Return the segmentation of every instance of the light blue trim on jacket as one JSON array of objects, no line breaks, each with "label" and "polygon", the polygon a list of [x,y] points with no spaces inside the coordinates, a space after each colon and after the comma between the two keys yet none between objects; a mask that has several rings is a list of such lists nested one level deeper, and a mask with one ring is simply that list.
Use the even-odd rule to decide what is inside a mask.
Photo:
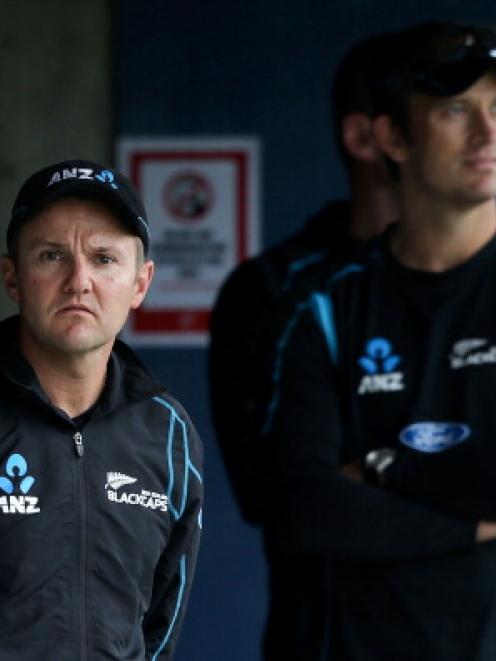
[{"label": "light blue trim on jacket", "polygon": [[166,633],[156,652],[152,655],[151,661],[156,661],[167,644],[169,640],[174,626],[181,608],[186,581],[186,557],[183,555],[180,560],[180,582],[176,604],[170,624]]}]

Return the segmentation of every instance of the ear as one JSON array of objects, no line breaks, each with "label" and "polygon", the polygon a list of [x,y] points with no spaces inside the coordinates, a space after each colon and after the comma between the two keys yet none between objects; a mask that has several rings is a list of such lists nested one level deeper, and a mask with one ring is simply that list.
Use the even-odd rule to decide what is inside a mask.
[{"label": "ear", "polygon": [[135,309],[139,307],[145,297],[153,278],[154,270],[154,264],[150,259],[142,264],[138,271],[134,286],[134,294],[131,303],[130,308]]},{"label": "ear", "polygon": [[370,117],[363,113],[356,112],[345,116],[342,121],[341,126],[343,143],[348,153],[356,160],[369,162],[376,161],[381,155],[380,151],[378,148],[373,130],[373,121]]},{"label": "ear", "polygon": [[13,259],[5,254],[0,257],[0,265],[4,286],[9,296],[13,302],[18,303],[20,299],[20,296],[18,288],[18,283],[16,267]]},{"label": "ear", "polygon": [[400,129],[394,124],[389,116],[385,115],[381,115],[373,120],[373,132],[375,137],[376,143],[381,151],[393,161],[397,163],[402,163],[406,161],[408,156],[408,145]]}]

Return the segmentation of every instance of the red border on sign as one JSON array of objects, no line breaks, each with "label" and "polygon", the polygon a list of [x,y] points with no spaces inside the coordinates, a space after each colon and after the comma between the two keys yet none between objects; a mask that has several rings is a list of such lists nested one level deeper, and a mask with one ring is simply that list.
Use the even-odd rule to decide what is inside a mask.
[{"label": "red border on sign", "polygon": [[[236,183],[235,198],[239,221],[239,229],[237,237],[237,253],[239,262],[247,258],[248,254],[248,199],[247,195],[248,183],[248,154],[242,151],[228,150],[224,151],[196,150],[175,151],[162,150],[134,152],[130,156],[130,177],[137,189],[141,191],[141,176],[142,166],[150,161],[165,160],[169,161],[186,160],[199,161],[203,160],[224,161],[234,161],[236,168]],[[208,331],[210,312],[209,308],[187,309],[145,309],[141,307],[134,311],[131,317],[133,330],[137,332],[156,333],[204,333]]]}]

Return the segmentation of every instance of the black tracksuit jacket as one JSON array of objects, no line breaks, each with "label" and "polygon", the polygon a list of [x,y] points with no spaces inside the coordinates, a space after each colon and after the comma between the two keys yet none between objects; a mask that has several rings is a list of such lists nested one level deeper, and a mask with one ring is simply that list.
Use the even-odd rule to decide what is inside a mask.
[{"label": "black tracksuit jacket", "polygon": [[341,261],[356,243],[349,235],[349,204],[343,201],[335,201],[327,205],[308,220],[301,230],[257,256],[244,262],[231,272],[219,292],[212,314],[210,331],[209,368],[210,403],[217,438],[236,499],[244,519],[258,525],[263,519],[264,506],[261,493],[256,487],[260,474],[258,447],[272,389],[271,374],[275,353],[275,344],[294,308],[314,287],[316,275],[320,276],[320,266],[326,260]]},{"label": "black tracksuit jacket", "polygon": [[192,582],[200,534],[202,490],[200,441],[183,408],[156,383],[130,349],[117,340],[110,358],[105,389],[97,405],[86,415],[72,420],[49,402],[32,369],[16,348],[17,318],[0,323],[0,661],[118,661],[171,660]]},{"label": "black tracksuit jacket", "polygon": [[[367,245],[347,264],[326,274],[324,284],[297,309],[281,337],[274,375],[274,392],[265,448],[267,475],[266,507],[271,543],[288,553],[322,555],[336,559],[332,595],[335,624],[330,628],[332,651],[327,658],[337,661],[494,661],[496,657],[496,542],[475,544],[476,521],[496,518],[496,417],[494,399],[496,384],[496,238],[460,266],[438,274],[405,268],[388,250],[389,232]],[[342,477],[339,465],[362,459],[369,450],[386,446],[396,448],[397,458],[386,472],[386,489]]]},{"label": "black tracksuit jacket", "polygon": [[[310,218],[301,230],[254,258],[244,262],[231,273],[221,289],[213,311],[211,326],[210,365],[210,396],[213,419],[218,441],[237,502],[245,519],[263,527],[264,536],[267,532],[264,523],[266,505],[262,486],[267,469],[265,441],[262,432],[271,392],[271,372],[278,337],[298,303],[306,297],[320,277],[322,263],[329,260],[340,264],[356,243],[349,235],[349,205],[343,201],[334,201]],[[269,565],[269,611],[263,646],[263,658],[267,661],[320,661],[327,642],[329,611],[328,591],[332,580],[332,565],[320,557],[274,551],[269,543],[266,548]]]}]

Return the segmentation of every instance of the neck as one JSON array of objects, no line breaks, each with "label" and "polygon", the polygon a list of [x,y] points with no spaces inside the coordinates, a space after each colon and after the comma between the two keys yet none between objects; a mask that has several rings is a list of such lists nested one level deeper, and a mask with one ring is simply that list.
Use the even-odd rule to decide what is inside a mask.
[{"label": "neck", "polygon": [[496,206],[493,198],[471,206],[464,204],[447,206],[440,201],[432,200],[425,200],[420,197],[406,196],[401,200],[401,222],[392,237],[391,248],[397,259],[407,267],[425,271],[438,272],[444,271],[462,264],[480,250],[494,235],[496,230]]},{"label": "neck", "polygon": [[373,163],[356,165],[353,170],[350,177],[351,210],[350,231],[353,236],[362,240],[366,240],[383,232],[388,225],[398,219],[398,201],[396,189],[388,173],[382,164]]},{"label": "neck", "polygon": [[34,369],[41,386],[54,406],[64,411],[71,418],[78,416],[95,404],[103,390],[111,347],[105,346],[89,354],[68,357],[59,355],[55,352],[51,353],[37,351],[28,343],[23,340],[23,335],[21,331],[21,351]]}]

